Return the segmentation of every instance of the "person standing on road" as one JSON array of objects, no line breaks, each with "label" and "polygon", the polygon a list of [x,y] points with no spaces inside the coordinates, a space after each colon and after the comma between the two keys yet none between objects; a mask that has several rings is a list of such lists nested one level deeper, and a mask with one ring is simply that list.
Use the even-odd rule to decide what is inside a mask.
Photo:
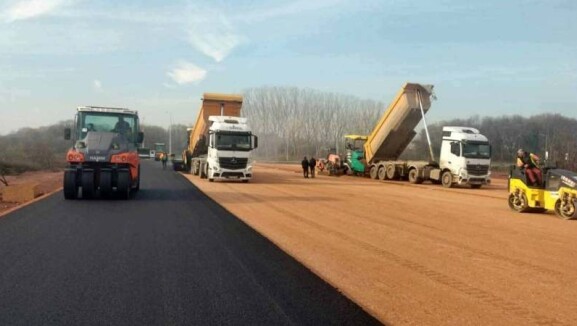
[{"label": "person standing on road", "polygon": [[315,178],[316,160],[314,157],[310,157],[312,158],[309,161],[309,165],[311,178]]},{"label": "person standing on road", "polygon": [[302,167],[303,171],[303,174],[304,178],[308,178],[309,164],[309,162],[306,156],[305,156],[303,160],[301,162]]},{"label": "person standing on road", "polygon": [[539,162],[539,157],[532,153],[527,152],[520,148],[517,153],[517,166],[524,171],[528,179],[532,185],[542,185],[542,173],[538,166]]},{"label": "person standing on road", "polygon": [[168,157],[167,153],[163,153],[161,158],[163,169],[167,169],[166,168]]}]

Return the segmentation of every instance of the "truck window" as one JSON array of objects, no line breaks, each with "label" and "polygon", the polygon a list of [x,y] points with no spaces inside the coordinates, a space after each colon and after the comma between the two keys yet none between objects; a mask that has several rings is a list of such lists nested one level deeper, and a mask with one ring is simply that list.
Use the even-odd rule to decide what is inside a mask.
[{"label": "truck window", "polygon": [[216,141],[214,145],[217,149],[226,150],[242,150],[246,151],[251,150],[251,138],[250,134],[246,133],[240,133],[236,134],[230,133],[220,133],[216,135]]},{"label": "truck window", "polygon": [[457,156],[461,156],[460,149],[460,143],[458,142],[452,142],[450,145],[450,147],[451,153]]},{"label": "truck window", "polygon": [[84,138],[88,131],[115,132],[122,134],[130,140],[132,140],[132,137],[137,130],[135,130],[136,121],[134,117],[130,115],[98,112],[84,112],[80,114],[78,130],[81,133],[76,137]]},{"label": "truck window", "polygon": [[489,159],[491,156],[491,148],[488,143],[476,142],[464,142],[463,145],[463,156],[467,158]]}]

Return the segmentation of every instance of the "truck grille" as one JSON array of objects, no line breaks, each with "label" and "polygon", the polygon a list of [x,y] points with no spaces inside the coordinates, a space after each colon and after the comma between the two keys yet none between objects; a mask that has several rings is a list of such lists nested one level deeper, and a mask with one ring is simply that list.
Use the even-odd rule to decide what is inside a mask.
[{"label": "truck grille", "polygon": [[467,165],[467,170],[469,175],[479,175],[477,176],[487,175],[489,170],[489,166],[487,165]]},{"label": "truck grille", "polygon": [[245,169],[247,165],[248,160],[247,158],[221,157],[219,159],[219,164],[222,169],[229,169],[233,170],[238,169]]}]

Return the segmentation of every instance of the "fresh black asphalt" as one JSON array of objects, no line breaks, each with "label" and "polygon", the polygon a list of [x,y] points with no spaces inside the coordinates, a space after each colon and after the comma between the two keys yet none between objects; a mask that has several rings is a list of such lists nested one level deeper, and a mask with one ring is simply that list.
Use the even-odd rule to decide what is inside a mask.
[{"label": "fresh black asphalt", "polygon": [[65,201],[61,192],[0,218],[0,325],[346,325],[372,325],[378,322],[328,284],[203,194],[182,176],[170,170],[163,170],[158,162],[146,161],[142,163],[142,183],[140,192],[131,200],[83,200]]}]

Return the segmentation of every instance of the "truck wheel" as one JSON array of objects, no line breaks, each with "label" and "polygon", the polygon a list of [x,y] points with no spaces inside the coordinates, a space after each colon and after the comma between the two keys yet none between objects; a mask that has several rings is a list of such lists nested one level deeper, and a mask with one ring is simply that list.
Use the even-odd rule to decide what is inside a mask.
[{"label": "truck wheel", "polygon": [[200,172],[199,170],[200,178],[202,179],[206,179],[207,177],[206,168],[206,164],[204,163],[200,163]]},{"label": "truck wheel", "polygon": [[509,207],[513,210],[519,212],[526,212],[528,209],[528,202],[525,194],[523,193],[518,194],[520,195],[516,195],[512,192],[509,196],[508,201]]},{"label": "truck wheel", "polygon": [[201,173],[198,172],[200,172],[199,163],[195,162],[193,162],[192,165],[192,174],[196,176],[197,176]]},{"label": "truck wheel", "polygon": [[378,176],[379,180],[386,180],[386,170],[384,166],[379,166],[378,171]]},{"label": "truck wheel", "polygon": [[451,188],[453,183],[453,177],[451,172],[450,171],[446,171],[442,173],[441,180],[443,187],[447,188]]},{"label": "truck wheel", "polygon": [[395,180],[398,179],[398,174],[396,169],[394,165],[393,164],[389,164],[386,168],[386,174],[387,178],[391,180]]},{"label": "truck wheel", "polygon": [[68,200],[69,199],[77,199],[78,195],[78,190],[76,178],[76,173],[73,171],[66,171],[64,174],[63,186],[64,198]]},{"label": "truck wheel", "polygon": [[94,179],[94,173],[91,171],[82,171],[81,183],[82,191],[82,198],[85,199],[93,198],[95,190]]},{"label": "truck wheel", "polygon": [[118,171],[117,190],[118,196],[122,199],[128,199],[130,194],[130,175],[128,171]]},{"label": "truck wheel", "polygon": [[575,201],[569,201],[564,205],[562,205],[562,203],[561,199],[558,199],[555,204],[555,211],[558,216],[559,217],[565,220],[569,220],[577,218],[577,214],[576,203]]},{"label": "truck wheel", "polygon": [[100,174],[100,185],[99,183],[100,192],[101,196],[106,197],[110,196],[112,192],[112,171],[108,170],[109,171],[101,171]]},{"label": "truck wheel", "polygon": [[141,169],[140,165],[138,166],[138,170],[137,174],[138,173],[135,187],[134,188],[134,192],[138,192],[140,188]]},{"label": "truck wheel", "polygon": [[370,178],[373,179],[377,179],[378,177],[378,171],[377,166],[373,165],[370,168]]},{"label": "truck wheel", "polygon": [[418,176],[418,172],[417,169],[414,168],[410,170],[408,174],[408,179],[410,183],[415,184],[420,184],[424,181],[423,180],[422,178]]}]

